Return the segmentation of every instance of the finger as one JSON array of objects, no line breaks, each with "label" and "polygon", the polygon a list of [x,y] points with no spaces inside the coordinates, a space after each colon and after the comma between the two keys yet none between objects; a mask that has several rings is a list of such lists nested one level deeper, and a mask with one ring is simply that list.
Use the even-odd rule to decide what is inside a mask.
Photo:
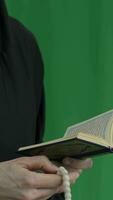
[{"label": "finger", "polygon": [[52,196],[56,194],[56,192],[54,193],[49,195],[44,198],[38,199],[34,199],[37,200],[49,200]]},{"label": "finger", "polygon": [[52,189],[56,188],[60,185],[62,184],[62,177],[60,175],[54,174],[47,174],[41,173],[29,172],[24,181],[22,186],[25,188],[38,188],[36,189],[40,188],[39,189],[41,188],[46,189],[50,188]]},{"label": "finger", "polygon": [[70,166],[71,168],[80,169],[84,169],[91,168],[93,164],[92,160],[90,159],[83,160],[79,160],[71,158],[66,158],[63,160],[63,164],[66,165]]},{"label": "finger", "polygon": [[37,189],[39,190],[35,189],[30,189],[32,190],[23,190],[21,195],[21,199],[39,199],[37,200],[48,199],[46,198],[50,197],[56,193],[56,189],[52,190],[54,189]]},{"label": "finger", "polygon": [[[74,184],[76,182],[80,175],[79,171],[72,171],[74,172],[69,172],[69,180],[70,184]],[[62,182],[62,186],[61,184],[58,188],[58,191],[56,192],[60,193],[64,191],[64,187]]]},{"label": "finger", "polygon": [[63,183],[62,185],[58,187],[57,192],[58,193],[63,193],[64,192],[64,188]]},{"label": "finger", "polygon": [[73,184],[76,182],[80,175],[79,171],[74,171],[76,172],[70,172],[69,175],[70,179],[70,183]]},{"label": "finger", "polygon": [[58,169],[58,167],[53,164],[46,156],[33,156],[31,157],[24,157],[13,160],[12,162],[16,162],[16,163],[21,165],[22,166],[30,170],[37,170],[37,169],[51,173],[56,173]]},{"label": "finger", "polygon": [[[74,184],[76,182],[80,175],[80,173],[76,171],[77,172],[73,172],[69,173],[70,183],[70,184]],[[62,185],[59,186],[57,190],[57,193],[61,193],[64,192],[64,187],[62,182]]]},{"label": "finger", "polygon": [[81,174],[83,170],[82,169],[78,169],[72,168],[71,167],[67,165],[63,165],[67,170],[69,173],[77,171],[80,175]]},{"label": "finger", "polygon": [[83,170],[79,169],[75,169],[65,165],[65,167],[67,170],[69,174],[70,179],[70,183],[75,183],[77,179],[78,179],[81,174]]}]

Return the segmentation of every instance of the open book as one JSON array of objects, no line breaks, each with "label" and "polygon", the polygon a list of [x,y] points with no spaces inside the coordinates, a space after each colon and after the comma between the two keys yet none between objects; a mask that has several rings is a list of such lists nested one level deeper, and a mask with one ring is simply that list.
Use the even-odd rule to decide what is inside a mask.
[{"label": "open book", "polygon": [[113,110],[108,111],[102,114],[80,123],[74,125],[67,128],[65,135],[61,138],[47,142],[42,143],[28,146],[19,148],[18,152],[24,155],[32,156],[35,155],[44,155],[48,156],[51,160],[55,160],[59,161],[61,160],[65,157],[72,157],[79,158],[94,155],[113,152]]}]

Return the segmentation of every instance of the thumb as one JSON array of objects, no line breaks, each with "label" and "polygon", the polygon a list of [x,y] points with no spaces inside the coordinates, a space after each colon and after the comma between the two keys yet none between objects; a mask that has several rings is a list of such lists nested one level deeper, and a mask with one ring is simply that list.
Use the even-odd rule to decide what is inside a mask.
[{"label": "thumb", "polygon": [[24,157],[13,160],[13,161],[17,161],[15,162],[20,165],[29,170],[34,170],[32,171],[36,170],[40,170],[50,173],[56,173],[58,169],[58,167],[53,164],[46,156],[34,156],[30,157]]}]

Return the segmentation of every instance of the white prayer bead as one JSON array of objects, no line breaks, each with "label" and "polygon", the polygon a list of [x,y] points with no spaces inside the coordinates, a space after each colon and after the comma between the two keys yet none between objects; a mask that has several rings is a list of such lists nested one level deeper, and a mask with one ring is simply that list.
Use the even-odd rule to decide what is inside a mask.
[{"label": "white prayer bead", "polygon": [[65,200],[71,200],[71,191],[70,184],[70,180],[68,172],[65,168],[61,166],[60,168],[59,166],[58,174],[62,176],[63,180],[64,191],[65,195]]}]

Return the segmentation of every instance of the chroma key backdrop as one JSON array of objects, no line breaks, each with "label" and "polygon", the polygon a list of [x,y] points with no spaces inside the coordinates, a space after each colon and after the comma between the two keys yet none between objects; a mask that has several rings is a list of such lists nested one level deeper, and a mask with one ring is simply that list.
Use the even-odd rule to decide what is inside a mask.
[{"label": "chroma key backdrop", "polygon": [[[43,58],[45,70],[45,84],[46,106],[46,117],[45,140],[55,139],[62,136],[68,126],[87,119],[108,110],[113,108],[113,0],[58,0],[6,0],[9,12],[9,14],[20,20],[23,24],[33,32],[37,39]],[[73,199],[80,200],[104,200],[113,198],[113,155],[108,155],[104,156],[101,156],[94,158],[94,166],[91,170],[86,170],[72,187]]]}]

